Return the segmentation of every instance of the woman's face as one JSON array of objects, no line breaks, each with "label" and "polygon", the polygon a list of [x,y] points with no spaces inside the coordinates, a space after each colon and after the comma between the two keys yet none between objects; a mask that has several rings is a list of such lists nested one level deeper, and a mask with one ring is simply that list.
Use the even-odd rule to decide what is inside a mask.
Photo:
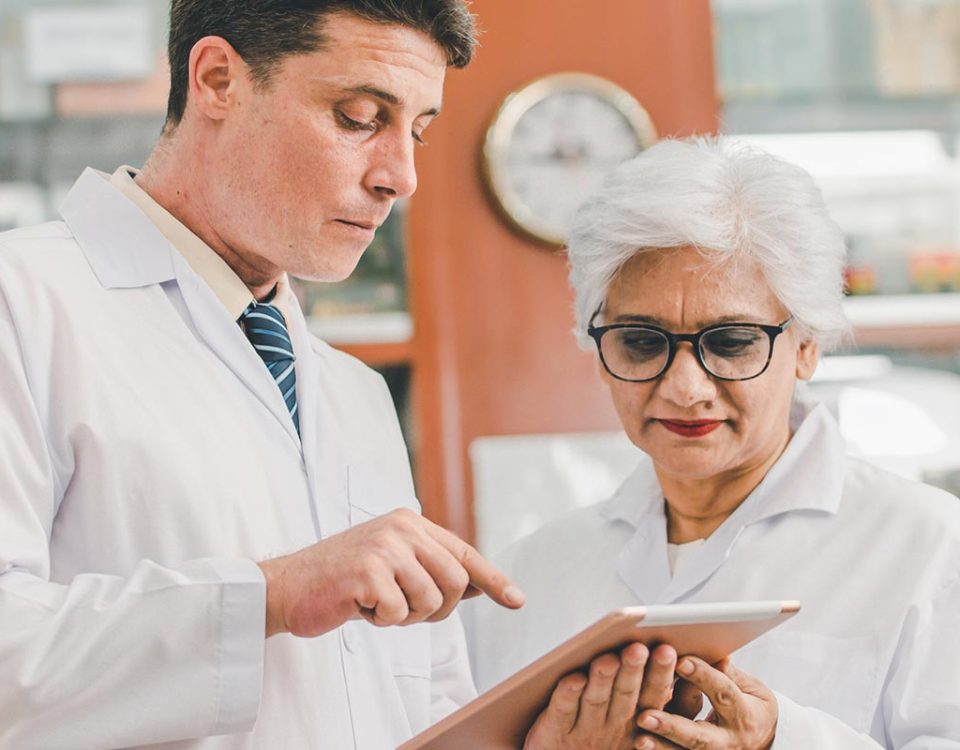
[{"label": "woman's face", "polygon": [[[800,340],[793,327],[778,335],[767,371],[752,380],[732,382],[715,379],[701,368],[689,343],[680,343],[670,368],[654,381],[635,383],[618,380],[602,370],[623,426],[632,442],[652,457],[658,469],[678,479],[694,480],[738,475],[766,462],[783,447],[789,436],[789,411],[796,378],[809,379],[817,365],[816,343]],[[625,265],[610,287],[603,312],[603,323],[631,322],[655,325],[675,333],[693,333],[718,322],[745,322],[779,325],[790,316],[772,292],[758,266],[743,264],[736,269],[710,264],[692,247],[638,254]],[[677,422],[717,422],[700,428],[678,427]]]}]

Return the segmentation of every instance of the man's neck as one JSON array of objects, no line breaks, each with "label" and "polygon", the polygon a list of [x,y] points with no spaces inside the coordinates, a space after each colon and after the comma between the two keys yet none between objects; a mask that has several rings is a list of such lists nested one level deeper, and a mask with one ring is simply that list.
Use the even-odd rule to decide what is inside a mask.
[{"label": "man's neck", "polygon": [[210,247],[231,268],[250,290],[255,299],[262,300],[272,292],[282,275],[282,270],[258,258],[252,258],[239,251],[223,240],[210,218],[214,213],[210,208],[207,198],[206,182],[209,176],[187,165],[204,163],[199,154],[186,155],[172,142],[175,137],[165,135],[149,157],[143,169],[135,178],[137,185],[155,201]]}]

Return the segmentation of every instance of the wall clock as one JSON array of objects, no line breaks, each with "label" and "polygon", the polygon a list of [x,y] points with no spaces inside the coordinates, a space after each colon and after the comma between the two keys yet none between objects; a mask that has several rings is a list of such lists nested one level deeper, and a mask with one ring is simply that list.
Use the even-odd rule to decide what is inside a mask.
[{"label": "wall clock", "polygon": [[553,247],[564,246],[569,225],[578,206],[609,170],[651,145],[658,138],[649,115],[636,99],[621,87],[603,78],[583,73],[560,73],[541,78],[510,94],[504,101],[487,131],[482,157],[485,180],[499,210],[510,225],[524,236]]}]

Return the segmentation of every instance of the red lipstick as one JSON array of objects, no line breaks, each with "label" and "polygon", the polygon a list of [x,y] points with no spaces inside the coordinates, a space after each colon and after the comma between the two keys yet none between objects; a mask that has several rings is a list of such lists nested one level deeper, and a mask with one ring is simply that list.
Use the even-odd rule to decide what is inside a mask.
[{"label": "red lipstick", "polygon": [[667,429],[672,432],[681,436],[693,438],[698,437],[702,437],[712,432],[722,424],[722,420],[698,420],[694,421],[678,420],[671,420],[659,419],[658,422]]}]

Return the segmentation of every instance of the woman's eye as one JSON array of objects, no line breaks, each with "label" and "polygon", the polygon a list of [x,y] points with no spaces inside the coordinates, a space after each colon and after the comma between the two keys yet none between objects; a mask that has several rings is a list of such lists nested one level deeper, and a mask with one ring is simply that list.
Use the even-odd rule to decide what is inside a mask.
[{"label": "woman's eye", "polygon": [[626,332],[620,334],[620,348],[626,353],[635,358],[644,358],[657,356],[663,352],[666,347],[666,341],[660,336],[655,334]]},{"label": "woman's eye", "polygon": [[715,354],[722,356],[736,356],[750,352],[759,343],[760,339],[754,332],[732,333],[715,333],[705,341],[705,347]]}]

